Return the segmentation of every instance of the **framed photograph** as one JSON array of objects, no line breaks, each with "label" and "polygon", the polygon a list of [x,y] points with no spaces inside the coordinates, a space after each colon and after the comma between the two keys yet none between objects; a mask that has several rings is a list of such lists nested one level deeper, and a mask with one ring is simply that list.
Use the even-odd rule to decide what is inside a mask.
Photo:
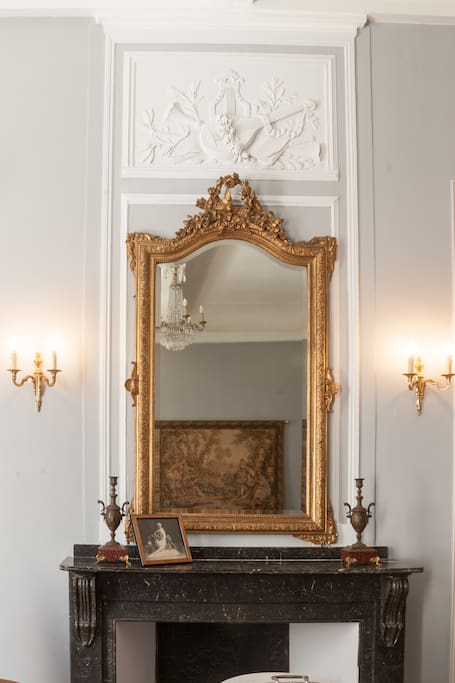
[{"label": "framed photograph", "polygon": [[192,561],[191,553],[182,523],[178,515],[169,513],[170,514],[142,515],[132,515],[133,528],[143,566],[168,563],[183,563]]},{"label": "framed photograph", "polygon": [[284,421],[157,421],[155,427],[153,485],[153,510],[179,513],[280,513],[283,508],[283,443]]}]

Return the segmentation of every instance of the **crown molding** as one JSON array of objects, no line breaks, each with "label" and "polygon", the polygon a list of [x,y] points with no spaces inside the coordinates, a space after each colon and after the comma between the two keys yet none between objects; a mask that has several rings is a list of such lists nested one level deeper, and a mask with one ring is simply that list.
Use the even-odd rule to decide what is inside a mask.
[{"label": "crown molding", "polygon": [[152,42],[156,44],[209,44],[278,45],[344,45],[346,41],[356,36],[357,32],[367,23],[367,14],[315,13],[288,11],[262,10],[253,4],[240,8],[229,9],[223,8],[209,12],[198,9],[177,8],[166,10],[145,11],[140,13],[108,12],[101,11],[93,15],[95,19],[114,42],[134,44]]},{"label": "crown molding", "polygon": [[444,25],[455,25],[455,15],[451,16],[438,16],[414,14],[403,14],[381,13],[368,14],[368,23],[384,23],[403,24],[426,25],[433,25],[437,26]]}]

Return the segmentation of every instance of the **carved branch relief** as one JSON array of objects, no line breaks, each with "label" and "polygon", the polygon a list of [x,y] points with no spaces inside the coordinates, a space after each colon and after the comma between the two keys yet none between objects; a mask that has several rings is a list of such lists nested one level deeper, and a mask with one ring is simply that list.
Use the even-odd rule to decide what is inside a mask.
[{"label": "carved branch relief", "polygon": [[[333,106],[331,99],[333,67],[331,58],[311,55],[283,55],[277,60],[265,55],[258,55],[256,68],[252,70],[252,56],[211,53],[209,58],[196,53],[187,53],[177,70],[172,55],[160,54],[161,61],[158,71],[150,53],[146,56],[129,56],[134,64],[134,87],[127,88],[125,95],[134,98],[128,107],[134,119],[129,122],[130,129],[123,139],[135,146],[130,152],[130,164],[136,169],[144,169],[144,176],[155,169],[161,173],[184,168],[248,169],[250,176],[256,170],[280,172],[311,172],[315,170],[330,170],[336,172],[334,161],[335,152],[332,138]],[[164,70],[169,75],[165,82],[161,75]],[[169,69],[162,68],[167,59]]]}]

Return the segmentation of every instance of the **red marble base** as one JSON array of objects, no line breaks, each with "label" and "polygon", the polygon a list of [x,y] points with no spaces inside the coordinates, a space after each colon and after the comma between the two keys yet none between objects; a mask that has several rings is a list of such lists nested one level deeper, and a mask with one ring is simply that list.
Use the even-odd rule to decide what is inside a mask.
[{"label": "red marble base", "polygon": [[365,545],[358,545],[354,544],[354,545],[343,548],[341,552],[341,558],[343,563],[348,567],[359,564],[363,565],[368,564],[373,564],[380,565],[380,557],[378,551],[374,548],[369,547]]},{"label": "red marble base", "polygon": [[125,562],[126,566],[130,566],[129,557],[127,549],[123,546],[116,542],[111,541],[99,547],[96,557],[96,562]]}]

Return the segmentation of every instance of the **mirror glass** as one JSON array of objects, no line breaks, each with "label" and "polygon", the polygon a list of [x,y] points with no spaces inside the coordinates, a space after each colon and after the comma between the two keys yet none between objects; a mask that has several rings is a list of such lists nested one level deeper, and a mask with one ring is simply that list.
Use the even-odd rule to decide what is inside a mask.
[{"label": "mirror glass", "polygon": [[[154,499],[157,510],[182,512],[267,513],[298,514],[305,510],[305,489],[308,331],[307,314],[307,267],[282,262],[263,249],[243,241],[225,240],[206,245],[182,259],[169,263],[158,263],[155,268],[155,416]],[[177,319],[186,318],[195,328],[180,340],[170,339],[167,323],[179,307]]]}]

